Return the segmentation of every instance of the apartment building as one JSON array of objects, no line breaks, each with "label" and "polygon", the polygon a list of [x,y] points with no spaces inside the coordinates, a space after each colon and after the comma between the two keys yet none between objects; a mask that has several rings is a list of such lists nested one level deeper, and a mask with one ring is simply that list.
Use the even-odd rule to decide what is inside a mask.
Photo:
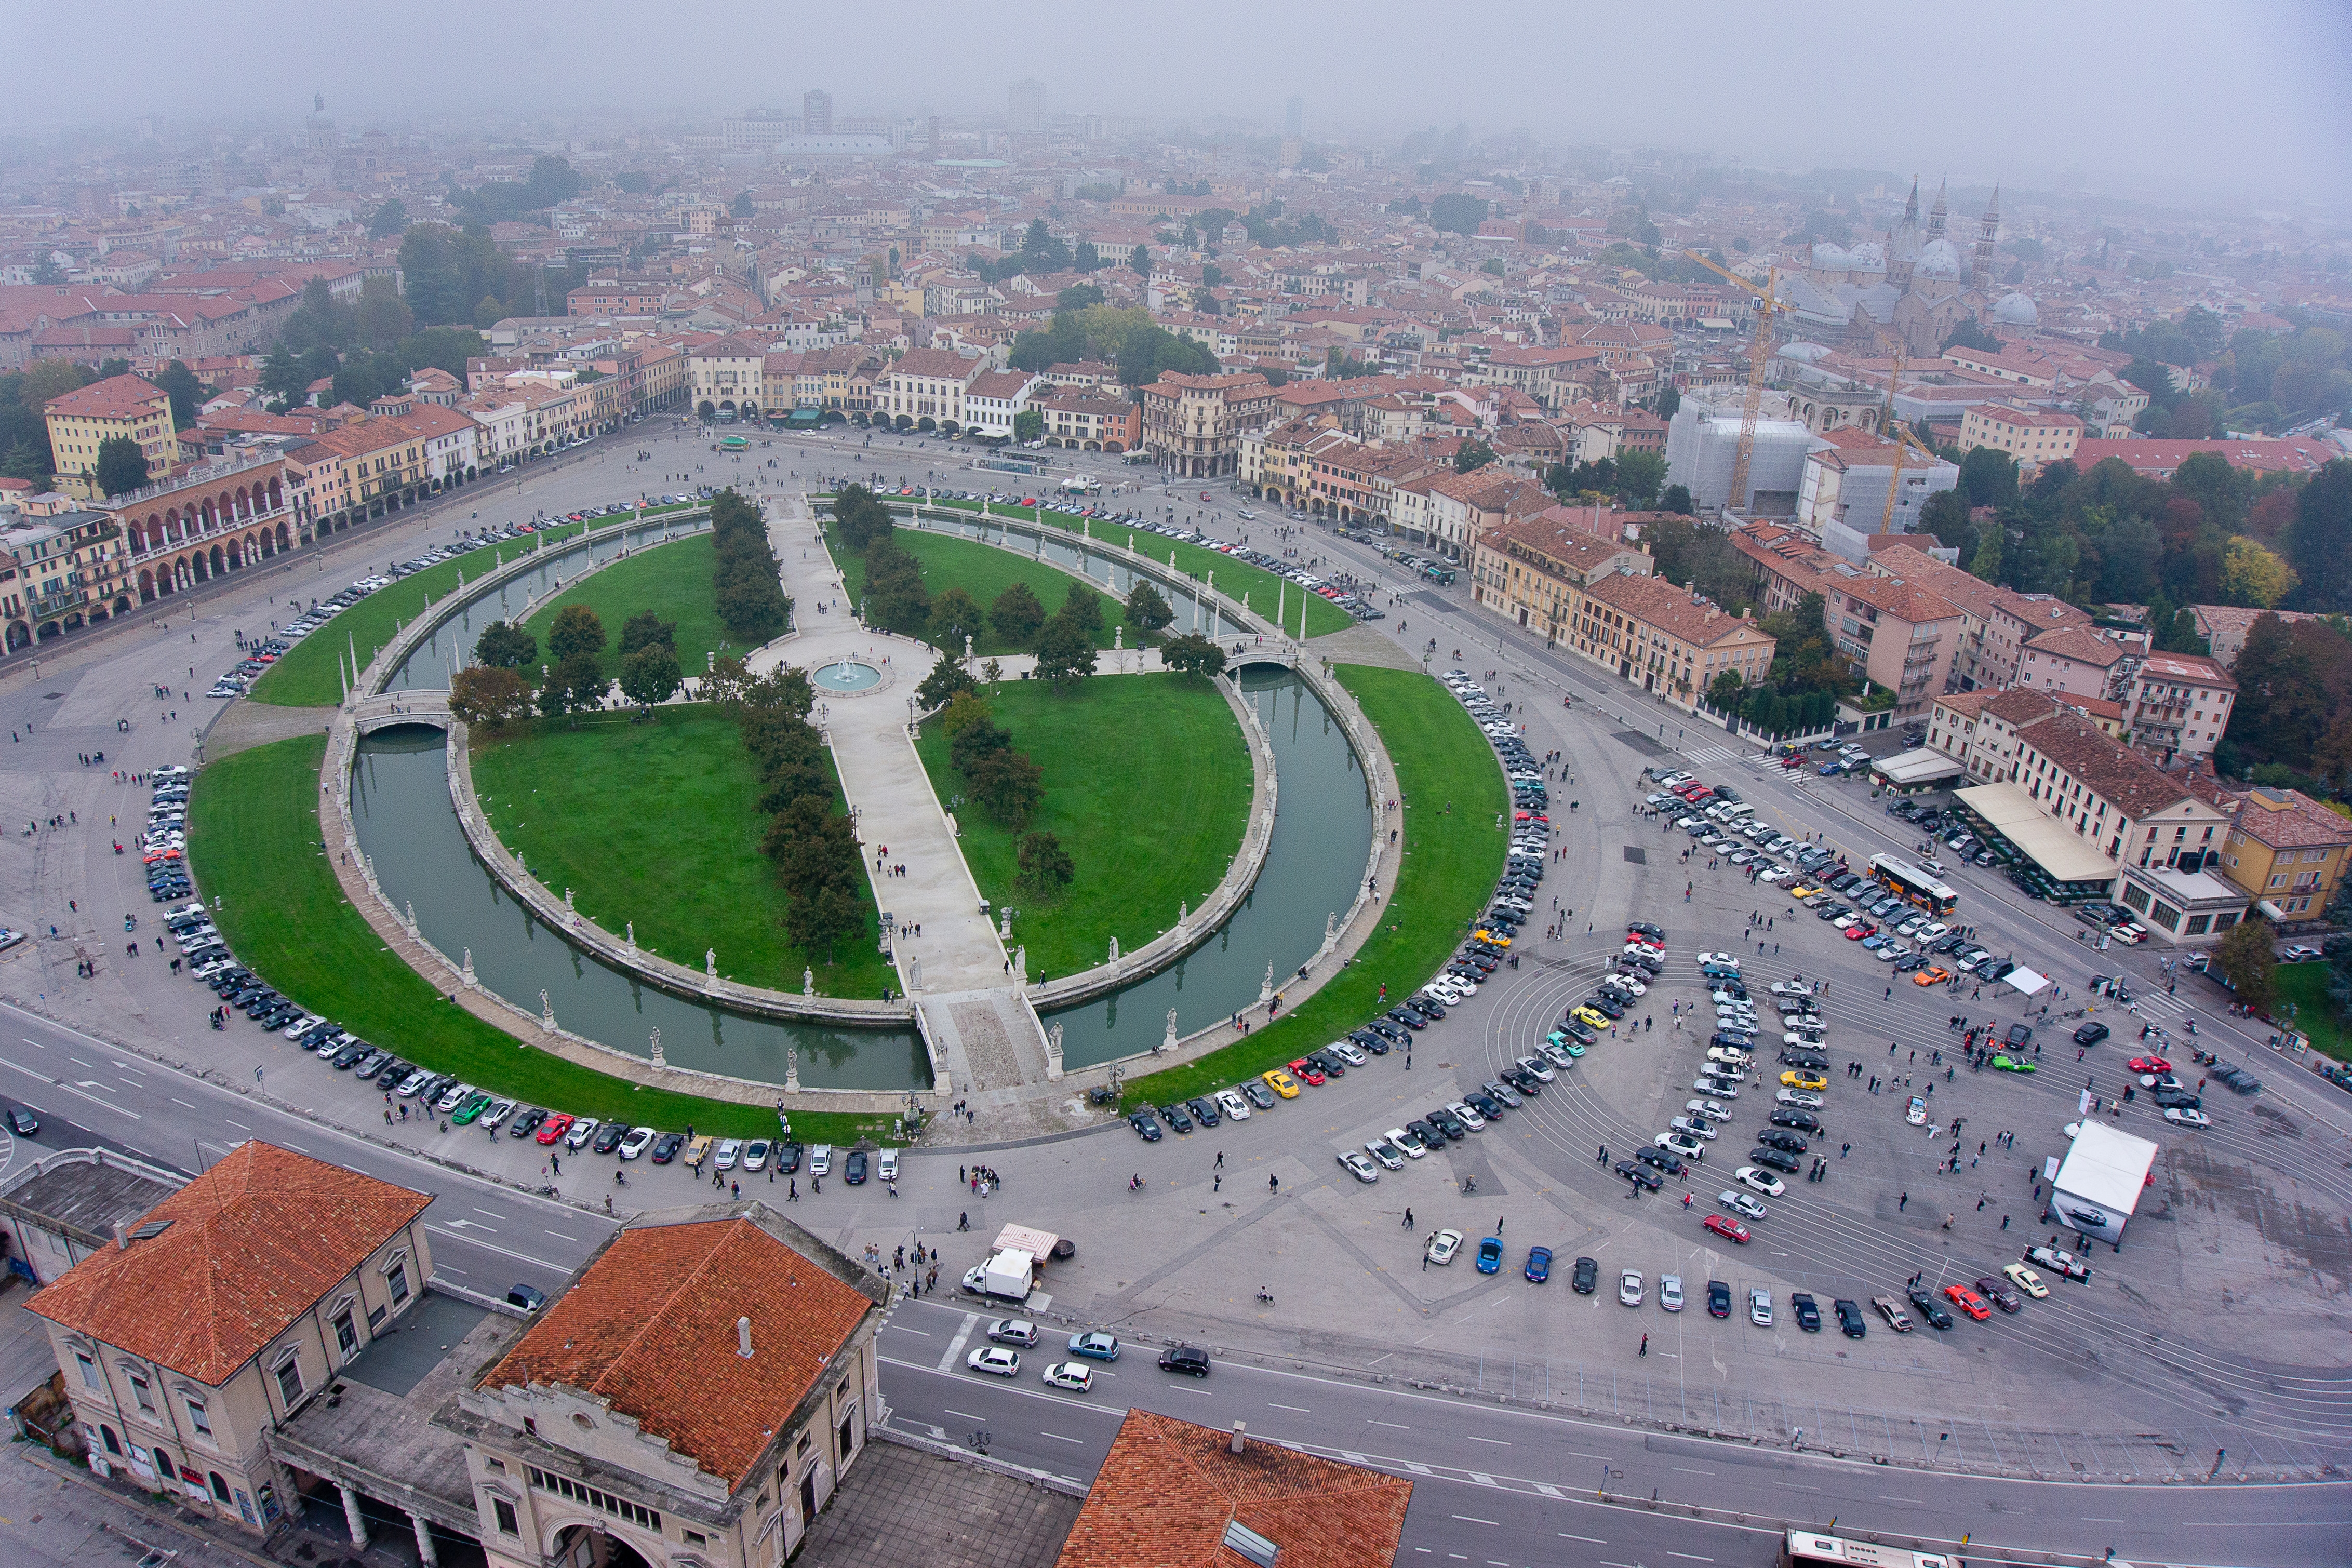
[{"label": "apartment building", "polygon": [[1240,439],[1245,432],[1265,428],[1276,414],[1275,389],[1256,373],[1202,376],[1170,371],[1141,390],[1143,446],[1173,476],[1186,478],[1224,477],[1238,473]]},{"label": "apartment building", "polygon": [[1510,520],[1483,535],[1474,549],[1471,571],[1474,601],[1521,627],[1543,632],[1550,642],[1558,643],[1573,615],[1574,592],[1606,574],[1652,575],[1654,559],[1636,547],[1612,542],[1584,531],[1533,517]]},{"label": "apartment building", "polygon": [[270,1446],[277,1430],[329,1391],[341,1370],[383,1333],[396,1331],[422,1299],[432,1261],[422,1216],[432,1197],[287,1150],[246,1141],[27,1301],[42,1320],[94,1468],[102,1476],[121,1471],[186,1508],[265,1535],[298,1500],[296,1478]]},{"label": "apartment building", "polygon": [[692,401],[698,413],[706,420],[722,415],[755,420],[762,415],[767,351],[765,341],[740,333],[697,346],[688,354],[688,375]]},{"label": "apartment building", "polygon": [[1935,697],[1944,692],[1961,638],[1962,615],[1959,609],[1935,593],[1896,577],[1870,573],[1839,573],[1824,579],[1824,619],[1834,645],[1850,660],[1853,672],[1896,695],[1895,717],[1906,720],[1924,715]]},{"label": "apartment building", "polygon": [[2206,641],[2210,656],[2224,669],[2233,669],[2253,623],[2264,615],[2274,615],[2286,625],[2317,617],[2306,612],[2215,605],[2190,605],[2190,609],[2198,634]]},{"label": "apartment building", "polygon": [[2131,652],[2119,642],[2086,626],[2070,625],[2040,633],[2026,643],[2021,653],[2016,685],[2062,693],[2076,698],[2105,696],[2117,668],[2126,661]]},{"label": "apartment building", "polygon": [[1010,439],[1014,434],[1017,416],[1030,408],[1033,397],[1045,388],[1042,378],[1024,371],[988,371],[977,376],[966,389],[963,400],[966,427],[982,435]]},{"label": "apartment building", "polygon": [[1983,445],[2009,454],[2027,469],[2074,457],[2084,434],[2084,422],[2074,415],[2051,409],[2035,407],[2020,408],[2000,403],[1984,403],[1969,407],[1963,416],[1959,444],[1964,453]]},{"label": "apartment building", "polygon": [[2123,705],[2125,721],[2134,744],[2160,751],[2168,764],[2177,758],[2200,759],[2210,756],[2225,732],[2238,690],[2237,683],[2216,659],[2200,655],[2157,653],[2146,656],[2113,693]]},{"label": "apartment building", "polygon": [[150,478],[160,478],[180,463],[182,455],[168,396],[142,377],[126,374],[105,379],[49,400],[43,406],[58,488],[79,498],[89,499],[100,496],[95,476],[101,444],[110,439],[125,436],[136,442],[147,461]]},{"label": "apartment building", "polygon": [[2347,819],[2297,790],[2262,787],[2244,790],[2212,789],[2213,802],[2231,818],[2220,857],[2224,876],[2262,904],[2264,913],[2282,925],[2321,918],[2340,891],[2348,859],[2352,861],[2352,819]]},{"label": "apartment building", "polygon": [[2003,688],[2019,684],[2025,647],[2038,636],[2068,626],[2090,628],[2095,620],[2086,612],[2051,595],[2023,593],[1989,584],[1909,545],[1895,545],[1873,552],[1865,565],[1871,571],[1899,577],[1955,604],[1962,612],[1961,642],[1954,659],[1951,683],[1955,689]]},{"label": "apartment building", "polygon": [[1633,685],[1685,709],[1694,709],[1716,679],[1728,670],[1751,685],[1768,674],[1776,644],[1748,616],[1731,616],[1710,601],[1654,577],[1615,573],[1570,590],[1568,624],[1559,643]]},{"label": "apartment building", "polygon": [[923,429],[953,427],[959,429],[969,422],[963,401],[970,386],[991,367],[983,358],[966,358],[950,350],[918,349],[910,350],[886,367],[877,378],[874,390],[874,412],[903,424]]},{"label": "apartment building", "polygon": [[1044,422],[1043,440],[1050,446],[1121,454],[1134,450],[1142,438],[1142,408],[1130,399],[1100,392],[1061,389],[1052,390],[1032,405],[1041,413]]}]

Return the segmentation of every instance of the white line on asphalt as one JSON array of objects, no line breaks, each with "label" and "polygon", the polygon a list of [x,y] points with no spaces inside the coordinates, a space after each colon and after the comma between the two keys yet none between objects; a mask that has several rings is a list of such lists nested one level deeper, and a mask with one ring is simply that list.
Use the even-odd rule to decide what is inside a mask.
[{"label": "white line on asphalt", "polygon": [[1456,1514],[1450,1516],[1458,1521],[1484,1524],[1493,1526],[1498,1525],[1500,1521],[1469,1516]]},{"label": "white line on asphalt", "polygon": [[140,1114],[127,1110],[83,1092],[72,1086],[58,1082],[52,1086],[62,1092],[73,1094],[87,1101],[133,1120],[144,1120]]},{"label": "white line on asphalt", "polygon": [[553,1271],[562,1267],[548,1260],[493,1244],[465,1233],[436,1225],[426,1227],[430,1230],[440,1234],[454,1241],[463,1242],[470,1246]]},{"label": "white line on asphalt", "polygon": [[1557,1532],[1561,1538],[1573,1540],[1591,1544],[1607,1544],[1606,1541],[1599,1538],[1591,1538],[1568,1532]]},{"label": "white line on asphalt", "polygon": [[1481,1486],[1492,1488],[1498,1485],[1493,1476],[1475,1471],[1465,1472],[1472,1482]]},{"label": "white line on asphalt", "polygon": [[[1774,1486],[1789,1490],[1796,1490],[1807,1491],[1818,1491],[1822,1489],[1815,1487],[1802,1485],[1798,1483],[1774,1482]],[[2119,1520],[2112,1522],[2121,1522]]]},{"label": "white line on asphalt", "polygon": [[945,1372],[949,1370],[969,1339],[971,1333],[980,1321],[979,1314],[967,1312],[963,1315],[961,1326],[937,1364],[936,1370]]},{"label": "white line on asphalt", "polygon": [[2120,1524],[2126,1521],[2122,1520],[2093,1516],[2085,1516],[2085,1522],[2105,1522]]},{"label": "white line on asphalt", "polygon": [[1557,1489],[1542,1483],[1533,1483],[1537,1491],[1540,1494],[1556,1500],[1561,1499],[1565,1496]]},{"label": "white line on asphalt", "polygon": [[1411,1461],[1407,1461],[1404,1468],[1415,1474],[1424,1476],[1433,1476],[1434,1472],[1427,1465]]},{"label": "white line on asphalt", "polygon": [[24,1043],[33,1046],[37,1049],[48,1049],[39,1041],[26,1037],[20,1037]]},{"label": "white line on asphalt", "polygon": [[173,1103],[188,1109],[194,1110],[199,1109],[186,1102],[179,1100],[175,1097],[172,1097]]},{"label": "white line on asphalt", "polygon": [[1269,1407],[1277,1408],[1297,1413],[1310,1413],[1307,1408],[1280,1404],[1274,1402],[1268,1402]]},{"label": "white line on asphalt", "polygon": [[1909,1504],[1916,1506],[1925,1506],[1923,1500],[1888,1494],[1879,1494],[1881,1500],[1887,1500]]},{"label": "white line on asphalt", "polygon": [[964,1419],[978,1421],[986,1419],[986,1417],[973,1415],[950,1408],[946,1408],[944,1413]]},{"label": "white line on asphalt", "polygon": [[1513,1446],[1507,1440],[1487,1438],[1472,1435],[1465,1434],[1465,1440],[1486,1443],[1499,1446]]},{"label": "white line on asphalt", "polygon": [[224,1118],[225,1122],[228,1124],[248,1132],[253,1130],[249,1125],[230,1118]]},{"label": "white line on asphalt", "polygon": [[95,1065],[77,1057],[69,1056],[69,1061],[96,1071]]},{"label": "white line on asphalt", "polygon": [[578,1242],[578,1238],[543,1228],[543,1233],[569,1241]]},{"label": "white line on asphalt", "polygon": [[1041,1430],[1039,1435],[1045,1437],[1080,1446],[1084,1445],[1085,1440]]},{"label": "white line on asphalt", "polygon": [[1669,1551],[1666,1555],[1688,1560],[1709,1563],[1714,1563],[1717,1560],[1711,1557]]},{"label": "white line on asphalt", "polygon": [[135,1068],[124,1061],[116,1061],[111,1064],[120,1071],[129,1071],[136,1075],[142,1075],[147,1071],[146,1069]]},{"label": "white line on asphalt", "polygon": [[1699,1469],[1684,1467],[1673,1467],[1679,1473],[1685,1473],[1703,1476],[1712,1476],[1717,1473],[1710,1470]]},{"label": "white line on asphalt", "polygon": [[906,1325],[894,1322],[887,1325],[893,1330],[912,1333],[923,1337],[931,1337],[928,1332],[910,1328]]},{"label": "white line on asphalt", "polygon": [[1635,1565],[1632,1565],[1614,1563],[1607,1560],[1600,1560],[1600,1568],[1635,1568]]},{"label": "white line on asphalt", "polygon": [[1368,1420],[1367,1424],[1371,1425],[1389,1427],[1400,1430],[1412,1430],[1410,1427],[1405,1425],[1375,1420]]},{"label": "white line on asphalt", "polygon": [[493,1218],[502,1218],[499,1213],[475,1206],[473,1211],[477,1213],[488,1215]]}]

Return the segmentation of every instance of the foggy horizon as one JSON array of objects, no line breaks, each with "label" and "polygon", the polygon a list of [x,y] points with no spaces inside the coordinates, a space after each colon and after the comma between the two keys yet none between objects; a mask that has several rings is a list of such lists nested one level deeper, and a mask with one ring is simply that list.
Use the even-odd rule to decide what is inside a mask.
[{"label": "foggy horizon", "polygon": [[[768,106],[795,113],[805,89],[830,90],[839,117],[1003,118],[1009,84],[1030,76],[1045,83],[1049,112],[1148,118],[1158,131],[1279,133],[1286,99],[1305,98],[1307,138],[1394,148],[1411,131],[1467,124],[1474,142],[1518,129],[1544,146],[1650,146],[1787,174],[1855,169],[1964,190],[2051,191],[2191,207],[2264,208],[2342,222],[2352,203],[2352,118],[2340,87],[2352,78],[2352,32],[2340,7],[2287,0],[2218,14],[2176,1],[2050,11],[2014,4],[1873,18],[1879,43],[1841,20],[1801,22],[1674,3],[1642,14],[1522,6],[1485,13],[1474,28],[1408,12],[1391,28],[1373,12],[1277,15],[1215,0],[1169,29],[1062,3],[1034,5],[976,33],[969,16],[941,9],[776,18],[689,6],[649,28],[644,10],[591,0],[558,18],[486,12],[434,0],[366,13],[362,47],[306,9],[238,0],[211,9],[194,37],[131,31],[116,41],[102,109],[76,75],[25,73],[0,120],[5,136],[117,127],[155,114],[177,131],[298,125],[318,91],[342,129],[437,130],[461,114],[528,141],[520,123],[668,126]],[[76,16],[26,9],[15,27],[26,60],[66,57],[85,46]],[[419,41],[415,59],[383,48],[394,29]]]}]

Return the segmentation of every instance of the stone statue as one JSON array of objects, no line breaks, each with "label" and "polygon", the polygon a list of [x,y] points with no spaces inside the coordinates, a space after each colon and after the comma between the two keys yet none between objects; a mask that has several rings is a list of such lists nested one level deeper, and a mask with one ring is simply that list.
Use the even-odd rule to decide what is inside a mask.
[{"label": "stone statue", "polygon": [[971,635],[967,633],[964,639],[964,661],[968,665],[974,656],[973,641]]},{"label": "stone statue", "polygon": [[1176,1009],[1171,1008],[1166,1014],[1165,1036],[1159,1050],[1173,1051],[1178,1045],[1177,1014]]},{"label": "stone statue", "polygon": [[463,949],[462,970],[463,982],[467,988],[475,988],[477,982],[469,946]]},{"label": "stone statue", "polygon": [[627,946],[630,951],[634,953],[637,949],[634,936],[634,924],[631,920],[625,924],[625,934]]},{"label": "stone statue", "polygon": [[1269,961],[1265,973],[1258,1000],[1262,1005],[1270,1002],[1273,997],[1273,966]]},{"label": "stone statue", "polygon": [[910,990],[919,990],[922,988],[921,963],[919,956],[909,959],[908,971],[908,986]]},{"label": "stone statue", "polygon": [[803,993],[804,997],[814,997],[813,968],[804,967],[803,976]]},{"label": "stone statue", "polygon": [[567,912],[574,910],[574,892],[572,888],[566,887],[564,895]]},{"label": "stone statue", "polygon": [[1180,901],[1180,911],[1178,927],[1181,929],[1186,922],[1189,916],[1189,905],[1187,901]]},{"label": "stone statue", "polygon": [[542,1024],[545,1029],[551,1032],[556,1026],[548,992],[542,988],[540,993],[542,1008]]},{"label": "stone statue", "polygon": [[1336,912],[1327,912],[1327,917],[1324,944],[1327,948],[1334,942],[1336,932]]},{"label": "stone statue", "polygon": [[1118,940],[1114,935],[1109,938],[1108,950],[1108,962],[1113,965],[1118,965],[1120,956]]},{"label": "stone statue", "polygon": [[999,933],[1000,940],[1009,940],[1011,936],[1011,922],[1013,911],[1011,906],[1003,906],[1000,911],[1000,928]]},{"label": "stone statue", "polygon": [[784,1087],[786,1093],[798,1093],[801,1088],[798,1076],[796,1045],[787,1042],[787,1071]]},{"label": "stone statue", "polygon": [[650,1049],[651,1060],[656,1066],[667,1065],[661,1041],[660,1030],[656,1027],[651,1030]]},{"label": "stone statue", "polygon": [[1014,977],[1017,984],[1026,985],[1025,972],[1026,968],[1025,945],[1015,947],[1013,962]]},{"label": "stone statue", "polygon": [[1057,1082],[1063,1077],[1063,1026],[1056,1021],[1048,1030],[1046,1040],[1047,1076],[1048,1082]]},{"label": "stone statue", "polygon": [[1123,625],[1115,629],[1115,636],[1114,652],[1123,652]]},{"label": "stone statue", "polygon": [[413,936],[416,936],[417,926],[412,901],[404,901],[404,923],[409,933]]},{"label": "stone statue", "polygon": [[717,978],[715,960],[715,949],[706,949],[706,972],[708,980],[715,985]]}]

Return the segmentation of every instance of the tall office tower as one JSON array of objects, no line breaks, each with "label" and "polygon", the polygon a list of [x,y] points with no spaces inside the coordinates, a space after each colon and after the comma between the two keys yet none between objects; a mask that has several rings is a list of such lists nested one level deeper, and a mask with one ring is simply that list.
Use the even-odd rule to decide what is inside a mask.
[{"label": "tall office tower", "polygon": [[1008,90],[1008,119],[1011,129],[1017,132],[1034,132],[1043,130],[1046,112],[1046,91],[1045,84],[1034,78],[1024,78],[1013,84]]},{"label": "tall office tower", "polygon": [[828,91],[812,89],[805,92],[803,99],[803,132],[806,135],[830,135],[833,131],[833,99]]},{"label": "tall office tower", "polygon": [[1288,138],[1303,138],[1305,110],[1303,96],[1294,95],[1286,100],[1286,110],[1285,133]]}]

